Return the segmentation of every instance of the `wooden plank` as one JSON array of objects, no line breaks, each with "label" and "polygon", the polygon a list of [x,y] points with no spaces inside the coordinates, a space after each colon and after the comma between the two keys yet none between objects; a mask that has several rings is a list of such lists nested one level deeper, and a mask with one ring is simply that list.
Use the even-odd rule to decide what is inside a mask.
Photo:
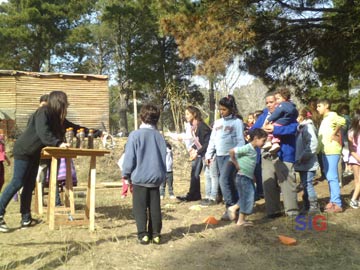
[{"label": "wooden plank", "polygon": [[71,164],[71,160],[70,158],[66,158],[66,173],[65,192],[65,205],[66,207],[70,207],[71,211],[71,214],[74,215],[75,213],[75,209],[74,196],[72,179]]},{"label": "wooden plank", "polygon": [[109,150],[97,149],[90,149],[70,148],[49,147],[46,147],[42,149],[42,158],[45,158],[50,156],[71,158],[75,158],[78,156],[104,156],[105,154],[109,154],[110,152]]},{"label": "wooden plank", "polygon": [[50,230],[54,230],[55,226],[55,200],[57,184],[57,170],[58,166],[57,165],[58,161],[57,158],[53,157],[51,163],[51,167],[49,185],[49,190],[48,209],[48,218],[49,226]]},{"label": "wooden plank", "polygon": [[96,174],[96,156],[91,156],[90,165],[90,180],[89,178],[90,186],[90,198],[88,206],[89,206],[89,219],[90,223],[89,228],[90,231],[94,231],[95,229],[95,194]]}]

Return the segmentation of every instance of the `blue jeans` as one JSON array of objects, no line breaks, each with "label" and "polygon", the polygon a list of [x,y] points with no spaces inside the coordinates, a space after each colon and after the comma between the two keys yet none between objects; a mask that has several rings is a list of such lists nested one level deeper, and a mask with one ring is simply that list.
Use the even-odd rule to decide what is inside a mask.
[{"label": "blue jeans", "polygon": [[338,174],[338,163],[340,158],[340,154],[328,155],[323,154],[322,157],[323,164],[324,168],[324,172],[329,185],[330,195],[330,201],[331,203],[335,203],[339,206],[341,207],[342,205],[340,195],[340,190]]},{"label": "blue jeans", "polygon": [[160,195],[163,196],[165,195],[166,183],[168,186],[168,191],[170,196],[172,196],[174,195],[173,188],[173,172],[167,172],[166,175],[166,179],[160,186]]},{"label": "blue jeans", "polygon": [[254,202],[255,187],[252,179],[244,175],[241,175],[237,174],[236,177],[236,185],[239,196],[239,199],[238,204],[240,207],[240,213],[246,214],[247,215],[252,214],[253,210]]},{"label": "blue jeans", "polygon": [[23,187],[21,198],[20,211],[22,215],[22,220],[28,221],[31,217],[31,207],[32,193],[34,189],[39,163],[39,158],[32,157],[32,160],[14,160],[14,171],[12,179],[5,189],[0,198],[0,216],[4,215],[8,204],[14,195]]},{"label": "blue jeans", "polygon": [[203,168],[205,168],[205,192],[206,198],[213,200],[216,200],[217,195],[218,191],[219,181],[218,169],[216,159],[214,159],[210,164],[208,167],[207,165]]},{"label": "blue jeans", "polygon": [[238,199],[238,194],[236,190],[235,185],[236,169],[233,163],[229,161],[230,157],[228,156],[216,156],[216,160],[219,170],[220,175],[219,178],[219,183],[223,197],[225,203],[227,207],[231,206],[237,203]]},{"label": "blue jeans", "polygon": [[318,200],[317,199],[317,195],[314,188],[313,184],[313,180],[315,176],[316,172],[317,171],[299,171],[301,181],[304,188],[303,199],[304,204],[306,208],[309,208],[309,200],[312,201]]}]

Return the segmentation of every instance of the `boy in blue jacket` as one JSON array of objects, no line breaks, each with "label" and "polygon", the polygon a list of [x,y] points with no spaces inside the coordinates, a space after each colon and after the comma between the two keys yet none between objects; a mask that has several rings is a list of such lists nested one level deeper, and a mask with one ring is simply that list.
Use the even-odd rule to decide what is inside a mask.
[{"label": "boy in blue jacket", "polygon": [[148,245],[152,239],[153,244],[160,244],[160,235],[162,224],[159,187],[166,178],[166,144],[164,139],[157,129],[156,126],[160,116],[160,110],[155,106],[149,104],[142,106],[140,113],[141,124],[139,130],[134,131],[130,134],[126,145],[125,152],[126,159],[124,161],[122,175],[123,178],[131,181],[133,185],[133,212],[137,227],[139,244]]}]

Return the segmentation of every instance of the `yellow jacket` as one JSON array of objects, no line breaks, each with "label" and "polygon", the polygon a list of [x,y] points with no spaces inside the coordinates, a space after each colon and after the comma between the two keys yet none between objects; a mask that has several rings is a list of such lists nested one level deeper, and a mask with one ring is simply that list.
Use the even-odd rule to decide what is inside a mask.
[{"label": "yellow jacket", "polygon": [[326,154],[326,155],[339,154],[341,153],[342,148],[341,135],[340,137],[341,132],[339,131],[337,136],[338,140],[332,140],[332,136],[337,126],[345,126],[345,119],[337,114],[336,112],[328,112],[323,118],[319,129],[318,136],[319,145],[318,143],[319,151]]}]

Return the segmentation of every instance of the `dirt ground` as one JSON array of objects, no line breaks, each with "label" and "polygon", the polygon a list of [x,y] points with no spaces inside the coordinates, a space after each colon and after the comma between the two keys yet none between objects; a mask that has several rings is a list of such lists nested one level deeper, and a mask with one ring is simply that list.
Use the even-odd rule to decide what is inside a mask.
[{"label": "dirt ground", "polygon": [[[120,199],[120,188],[99,188],[96,192],[96,232],[90,232],[86,226],[81,227],[65,226],[50,231],[46,222],[46,216],[38,217],[43,219],[44,223],[25,230],[19,229],[20,222],[19,203],[12,201],[7,210],[5,218],[12,231],[0,234],[0,269],[175,269],[275,269],[360,269],[359,233],[360,229],[359,216],[360,211],[347,207],[353,185],[350,176],[342,189],[345,211],[339,214],[325,215],[327,222],[327,231],[307,230],[299,231],[294,228],[298,224],[292,219],[284,217],[273,220],[266,219],[264,212],[264,200],[256,202],[255,213],[250,217],[255,222],[255,227],[239,228],[232,222],[221,221],[216,225],[205,225],[202,220],[211,215],[219,219],[224,211],[224,205],[220,205],[191,209],[199,202],[183,203],[165,198],[162,202],[163,222],[162,239],[164,244],[143,246],[136,242],[136,227],[132,216],[131,197]],[[184,149],[179,145],[174,145],[175,166],[174,173],[174,188],[177,195],[185,194],[189,184],[190,163],[184,155]],[[116,143],[116,147],[111,154],[98,160],[97,182],[120,181],[116,162],[122,150],[124,140],[118,139]],[[318,182],[316,189],[323,207],[329,199],[327,182]],[[84,185],[88,160],[79,158],[76,163],[80,185]],[[287,246],[279,242],[278,235],[290,236],[297,240],[297,246]],[[76,208],[79,212],[84,209],[84,199],[80,190],[75,193]],[[11,177],[11,168],[7,168],[7,179]],[[298,199],[301,201],[301,192]]]}]

